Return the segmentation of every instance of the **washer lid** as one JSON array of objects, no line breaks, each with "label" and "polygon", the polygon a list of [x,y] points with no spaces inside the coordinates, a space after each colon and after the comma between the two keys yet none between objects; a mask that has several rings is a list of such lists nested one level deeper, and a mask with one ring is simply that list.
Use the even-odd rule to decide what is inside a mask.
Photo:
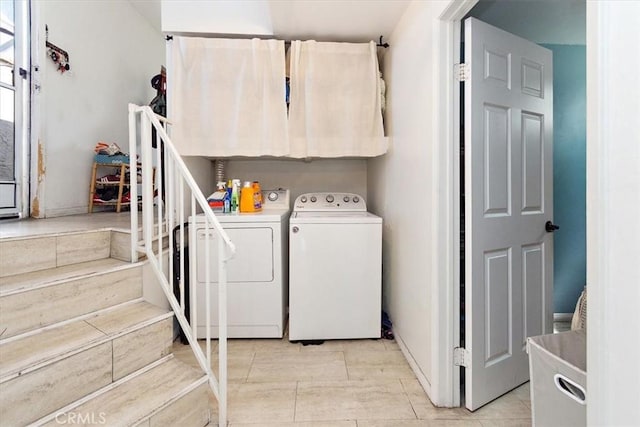
[{"label": "washer lid", "polygon": [[348,223],[373,224],[382,223],[382,218],[369,212],[323,212],[315,211],[313,212],[294,212],[291,216],[290,222],[299,224],[303,223],[326,224]]}]

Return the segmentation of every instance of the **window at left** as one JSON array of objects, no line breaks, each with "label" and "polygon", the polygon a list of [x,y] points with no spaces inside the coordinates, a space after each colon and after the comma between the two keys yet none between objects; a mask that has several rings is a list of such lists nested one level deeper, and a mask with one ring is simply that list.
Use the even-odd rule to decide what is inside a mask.
[{"label": "window at left", "polygon": [[29,2],[20,0],[2,0],[0,4],[0,218],[28,216],[28,163],[27,159],[29,143],[28,135],[29,105],[29,58]]}]

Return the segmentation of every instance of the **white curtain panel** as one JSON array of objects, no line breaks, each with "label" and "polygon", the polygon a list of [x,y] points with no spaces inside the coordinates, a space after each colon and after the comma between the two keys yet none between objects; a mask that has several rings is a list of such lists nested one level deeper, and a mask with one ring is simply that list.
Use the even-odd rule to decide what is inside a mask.
[{"label": "white curtain panel", "polygon": [[321,157],[379,156],[388,150],[388,139],[384,137],[381,103],[379,71],[375,43],[336,43],[309,41],[292,41],[290,49],[290,82],[291,88],[289,114],[289,142],[291,146],[290,156],[299,158]]},{"label": "white curtain panel", "polygon": [[284,42],[278,40],[197,38],[174,36],[171,48],[168,82],[168,113],[173,123],[171,137],[181,155],[208,156],[214,157],[229,156],[284,156],[289,154],[285,92],[285,57]]}]

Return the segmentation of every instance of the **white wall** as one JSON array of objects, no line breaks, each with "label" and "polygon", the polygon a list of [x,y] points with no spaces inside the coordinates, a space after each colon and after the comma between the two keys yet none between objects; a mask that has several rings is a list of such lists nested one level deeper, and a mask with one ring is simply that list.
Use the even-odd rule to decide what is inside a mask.
[{"label": "white wall", "polygon": [[[73,1],[49,0],[36,3],[38,30],[41,35],[38,45],[42,51],[39,59],[41,84],[39,141],[44,155],[44,174],[32,204],[35,216],[55,216],[87,212],[90,175],[94,146],[98,141],[117,142],[124,151],[128,151],[127,103],[148,104],[155,94],[150,85],[150,78],[158,73],[164,61],[165,42],[160,34],[126,0],[100,1]],[[49,29],[49,41],[66,50],[70,56],[71,73],[59,73],[50,58],[44,56],[45,24]]]},{"label": "white wall", "polygon": [[273,35],[269,9],[269,2],[262,0],[218,0],[214,1],[192,0],[161,0],[161,30],[168,33],[200,33],[223,34],[264,35]]},{"label": "white wall", "polygon": [[[216,185],[214,173],[214,165],[213,161],[207,158],[195,156],[187,156],[182,159],[206,198],[216,190]],[[191,193],[185,189],[184,199],[185,213],[187,216],[191,215]],[[200,212],[201,210],[198,206],[197,210]]]},{"label": "white wall", "polygon": [[436,266],[434,262],[439,252],[437,245],[437,163],[437,139],[433,137],[436,130],[434,102],[437,90],[434,85],[437,63],[437,19],[449,2],[435,1],[427,2],[415,1],[408,8],[389,40],[391,46],[384,56],[383,73],[388,88],[387,97],[386,129],[393,142],[388,153],[382,157],[370,160],[368,166],[368,191],[370,209],[383,217],[383,284],[384,306],[391,318],[396,336],[406,348],[418,371],[421,382],[430,396],[433,376],[439,374],[432,369],[434,353],[437,349],[432,331],[433,307],[432,294],[436,285]]},{"label": "white wall", "polygon": [[[146,261],[142,268],[142,275],[143,297],[146,301],[159,307],[169,310],[171,309],[169,302],[162,288],[162,284],[158,279],[150,262],[151,261]],[[169,277],[169,257],[167,252],[165,251],[162,256],[162,270],[166,278]],[[169,282],[172,283],[172,278],[169,278]]]},{"label": "white wall", "polygon": [[[377,0],[342,0],[338,1],[294,0],[161,0],[162,31],[175,34],[211,35],[274,36],[280,39],[291,39],[329,41],[362,42],[377,40],[380,35],[388,37],[410,0],[381,1]],[[150,16],[154,16],[149,0],[133,0],[137,7],[143,8]]]},{"label": "white wall", "polygon": [[351,192],[367,197],[367,164],[365,159],[315,159],[309,162],[298,160],[231,160],[227,162],[227,179],[236,178],[243,180],[259,180],[262,189],[284,188],[291,190],[291,204],[298,195],[306,192],[325,191],[334,191]]},{"label": "white wall", "polygon": [[587,276],[588,300],[587,355],[588,424],[595,426],[637,426],[640,419],[640,395],[637,388],[640,383],[640,309],[640,267],[638,262],[640,231],[640,142],[637,129],[640,106],[640,89],[637,83],[637,71],[640,67],[640,58],[637,54],[640,41],[638,30],[640,2],[622,1],[588,1],[587,6]]}]

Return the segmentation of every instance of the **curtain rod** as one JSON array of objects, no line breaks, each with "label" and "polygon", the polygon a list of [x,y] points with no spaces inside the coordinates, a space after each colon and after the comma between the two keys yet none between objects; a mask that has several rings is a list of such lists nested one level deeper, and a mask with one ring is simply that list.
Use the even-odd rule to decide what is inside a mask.
[{"label": "curtain rod", "polygon": [[[375,45],[378,47],[387,48],[390,46],[389,43],[385,42],[383,42],[383,37],[382,34],[379,38],[379,42]],[[173,35],[166,35],[165,40],[168,41],[173,40]],[[286,40],[284,41],[285,45],[289,44],[290,46],[291,42],[290,40]]]}]

